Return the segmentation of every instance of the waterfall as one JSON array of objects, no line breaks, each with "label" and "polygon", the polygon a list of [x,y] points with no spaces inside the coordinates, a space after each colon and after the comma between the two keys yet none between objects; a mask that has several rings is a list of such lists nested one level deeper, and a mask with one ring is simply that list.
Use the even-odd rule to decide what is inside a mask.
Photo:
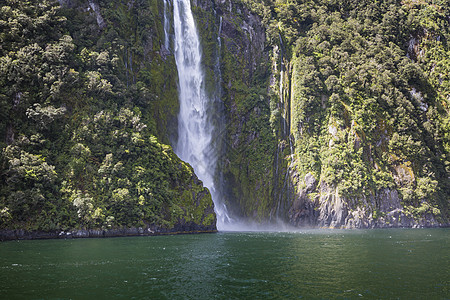
[{"label": "waterfall", "polygon": [[168,15],[168,9],[169,5],[168,1],[170,0],[164,0],[164,30],[165,36],[164,45],[166,50],[169,51],[170,43],[170,37],[169,33],[170,29],[170,21]]},{"label": "waterfall", "polygon": [[285,69],[284,60],[283,56],[284,54],[283,50],[284,46],[281,34],[279,34],[280,44],[280,79],[279,86],[280,102],[283,107],[284,120],[283,125],[283,135],[287,135],[287,121],[286,106],[284,102],[284,91],[283,87],[284,73]]},{"label": "waterfall", "polygon": [[[221,40],[220,36],[222,31],[223,18],[224,17],[220,16],[219,27],[217,39],[219,47],[219,51],[221,47]],[[220,57],[219,54],[218,57]]]},{"label": "waterfall", "polygon": [[216,131],[211,121],[214,98],[210,98],[206,95],[204,76],[201,64],[201,47],[197,30],[191,9],[190,0],[173,0],[175,38],[174,43],[174,51],[179,80],[179,91],[180,111],[178,117],[178,140],[174,148],[176,154],[183,160],[190,164],[199,178],[210,191],[215,207],[217,218],[217,227],[220,231],[229,220],[225,205],[221,202],[219,190],[215,182],[218,158],[213,143],[213,135]]}]

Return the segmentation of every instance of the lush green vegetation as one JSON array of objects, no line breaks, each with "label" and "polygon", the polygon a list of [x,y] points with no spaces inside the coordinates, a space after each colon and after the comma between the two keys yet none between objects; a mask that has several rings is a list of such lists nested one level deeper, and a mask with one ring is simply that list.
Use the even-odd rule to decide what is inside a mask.
[{"label": "lush green vegetation", "polygon": [[[448,222],[450,157],[450,47],[450,4],[449,0],[316,1],[272,0],[200,1],[194,11],[202,41],[207,93],[223,101],[227,127],[217,129],[220,165],[226,188],[224,199],[236,214],[263,221],[288,210],[295,194],[303,188],[305,175],[311,173],[318,183],[308,197],[319,199],[323,189],[336,191],[346,201],[358,204],[363,199],[375,199],[372,218],[376,219],[385,214],[376,203],[385,190],[398,191],[405,211],[418,219],[430,213],[443,222]],[[178,159],[167,144],[176,136],[177,78],[174,58],[163,45],[163,1],[141,0],[129,2],[99,0],[97,9],[84,0],[72,0],[62,7],[55,1],[25,1],[5,0],[0,7],[0,228],[20,228],[44,230],[79,228],[110,228],[156,224],[169,227],[180,221],[207,224],[214,222],[209,195],[187,165]],[[218,42],[219,17],[223,17],[220,49]]]},{"label": "lush green vegetation", "polygon": [[96,14],[86,1],[71,1],[70,7],[62,7],[55,1],[21,1],[7,0],[0,5],[0,127],[2,152],[0,159],[0,229],[55,230],[78,228],[110,228],[155,225],[171,228],[177,223],[194,223],[200,225],[211,225],[215,222],[210,195],[193,173],[192,168],[176,157],[171,148],[159,141],[168,142],[177,112],[176,70],[174,60],[161,54],[160,49],[163,33],[160,13],[163,4],[155,1],[138,1],[130,6],[118,1],[99,1],[101,16]]},{"label": "lush green vegetation", "polygon": [[[450,2],[445,0],[437,1],[298,1],[288,0],[264,1],[240,0],[244,4],[261,17],[267,33],[267,45],[283,49],[282,58],[273,56],[274,61],[283,59],[286,66],[288,88],[290,134],[295,140],[295,185],[300,188],[304,177],[309,172],[326,184],[339,190],[341,197],[357,199],[371,195],[375,197],[382,189],[397,189],[400,193],[403,206],[416,216],[431,212],[444,221],[448,216],[450,185],[449,110],[450,98],[449,77]],[[280,96],[277,82],[274,91]]]}]

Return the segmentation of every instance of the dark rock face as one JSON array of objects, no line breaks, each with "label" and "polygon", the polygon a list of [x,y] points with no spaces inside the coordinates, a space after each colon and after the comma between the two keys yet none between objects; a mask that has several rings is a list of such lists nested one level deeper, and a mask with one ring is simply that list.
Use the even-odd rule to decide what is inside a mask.
[{"label": "dark rock face", "polygon": [[238,12],[240,12],[240,22],[237,27],[235,15],[233,15],[233,5],[227,1],[223,1],[221,5],[223,14],[222,37],[225,43],[225,47],[234,55],[240,58],[245,64],[245,68],[249,73],[250,78],[260,62],[268,60],[266,53],[264,51],[265,35],[265,31],[261,24],[261,19],[244,8],[234,8]]},{"label": "dark rock face", "polygon": [[[276,197],[272,191],[276,180],[273,175],[273,164],[276,142],[271,133],[270,127],[270,101],[267,93],[269,85],[270,61],[270,49],[265,48],[266,36],[265,29],[262,25],[260,17],[252,13],[243,3],[227,0],[193,0],[194,12],[202,42],[205,72],[211,74],[207,78],[213,78],[220,81],[208,86],[220,87],[219,96],[223,109],[222,117],[226,120],[226,124],[219,129],[218,136],[220,143],[219,163],[223,186],[223,202],[227,204],[228,211],[238,218],[242,217],[264,222],[277,211]],[[213,76],[220,72],[219,78]]]},{"label": "dark rock face", "polygon": [[361,197],[357,199],[347,199],[340,196],[337,188],[329,186],[322,181],[317,189],[316,186],[316,179],[309,173],[305,176],[304,183],[305,187],[297,193],[288,213],[288,222],[295,227],[346,228],[344,229],[365,228],[387,228],[410,227],[414,228],[425,227],[443,227],[447,225],[439,223],[432,214],[426,214],[422,217],[416,218],[402,208],[399,196],[397,190],[384,189],[379,191],[375,196],[365,197]]},{"label": "dark rock face", "polygon": [[315,208],[318,204],[318,198],[309,196],[308,194],[312,193],[315,189],[317,183],[315,177],[309,172],[305,177],[305,188],[301,189],[295,197],[291,207],[288,213],[289,222],[296,227],[307,227],[314,226],[319,215]]}]

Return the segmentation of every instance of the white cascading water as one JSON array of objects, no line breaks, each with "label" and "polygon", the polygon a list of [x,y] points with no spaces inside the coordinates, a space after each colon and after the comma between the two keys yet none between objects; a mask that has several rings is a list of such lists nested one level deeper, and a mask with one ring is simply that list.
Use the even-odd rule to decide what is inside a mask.
[{"label": "white cascading water", "polygon": [[169,51],[170,43],[170,38],[169,34],[170,28],[170,23],[168,15],[168,7],[170,3],[167,2],[170,0],[164,0],[164,30],[165,36],[164,45],[166,50]]},{"label": "white cascading water", "polygon": [[214,127],[210,119],[210,111],[212,100],[207,95],[205,89],[204,76],[201,65],[201,47],[193,15],[191,9],[190,0],[173,0],[174,31],[175,35],[174,44],[174,51],[179,80],[179,90],[180,110],[178,118],[178,139],[174,152],[183,160],[190,164],[199,178],[210,191],[214,202],[217,219],[217,228],[221,230],[225,229],[226,223],[230,221],[225,205],[221,202],[219,193],[215,185],[215,178],[217,167],[217,154],[213,144]]}]

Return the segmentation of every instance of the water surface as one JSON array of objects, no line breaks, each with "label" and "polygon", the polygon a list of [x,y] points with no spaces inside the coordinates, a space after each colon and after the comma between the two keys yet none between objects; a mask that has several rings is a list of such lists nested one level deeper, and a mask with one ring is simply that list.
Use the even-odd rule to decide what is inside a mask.
[{"label": "water surface", "polygon": [[449,299],[450,229],[398,229],[392,230],[312,230],[293,233],[227,233],[192,235],[97,239],[22,241],[0,243],[0,299],[30,298],[99,299],[256,299],[328,298],[337,299]]}]

